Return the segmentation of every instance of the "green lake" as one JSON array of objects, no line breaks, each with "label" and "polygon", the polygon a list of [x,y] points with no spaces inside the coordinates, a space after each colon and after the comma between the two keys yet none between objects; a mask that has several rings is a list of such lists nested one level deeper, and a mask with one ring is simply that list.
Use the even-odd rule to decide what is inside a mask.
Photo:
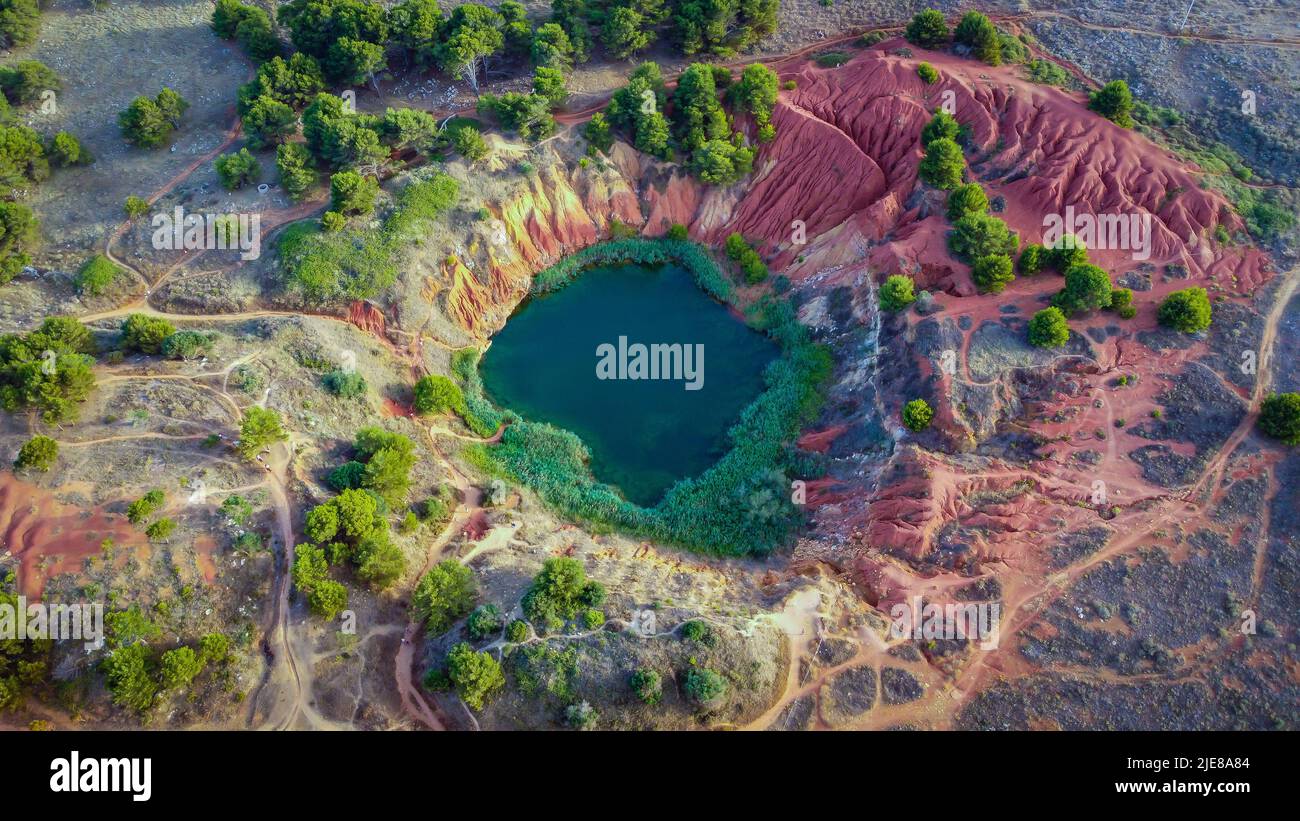
[{"label": "green lake", "polygon": [[732,311],[700,290],[687,270],[670,264],[656,267],[629,265],[590,268],[555,292],[528,298],[494,338],[479,367],[487,394],[499,407],[511,409],[530,421],[549,423],[576,433],[592,452],[592,472],[598,480],[616,486],[630,502],[652,507],[677,480],[701,474],[727,450],[726,433],[742,411],[764,389],[763,369],[780,354],[775,342],[746,326]]}]

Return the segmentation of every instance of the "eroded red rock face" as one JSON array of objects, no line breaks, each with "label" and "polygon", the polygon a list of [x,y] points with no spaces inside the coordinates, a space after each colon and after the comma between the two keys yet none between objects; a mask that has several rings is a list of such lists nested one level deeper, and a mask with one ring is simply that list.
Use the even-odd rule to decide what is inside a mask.
[{"label": "eroded red rock face", "polygon": [[372,334],[382,339],[386,337],[386,320],[384,314],[378,307],[367,301],[358,300],[350,304],[348,312],[348,321],[355,325],[362,330]]},{"label": "eroded red rock face", "polygon": [[[724,195],[710,192],[696,218],[694,234],[714,243],[736,230],[776,257],[773,266],[798,280],[830,265],[847,263],[868,250],[871,267],[881,276],[899,272],[915,276],[920,287],[962,295],[973,293],[967,268],[947,255],[942,197],[916,190],[921,131],[936,109],[946,105],[970,132],[975,149],[967,155],[989,198],[1004,197],[1005,209],[1000,213],[1025,244],[1044,240],[1044,214],[1063,214],[1069,205],[1080,215],[1124,214],[1150,221],[1150,264],[1179,264],[1198,274],[1214,269],[1232,269],[1244,289],[1263,281],[1263,256],[1256,251],[1220,247],[1210,238],[1217,224],[1237,231],[1242,223],[1221,195],[1202,189],[1189,166],[1134,131],[1121,128],[1087,111],[1083,96],[1023,80],[1019,67],[995,67],[932,51],[911,59],[889,54],[901,41],[866,51],[841,68],[823,69],[811,64],[781,77],[796,81],[797,89],[783,91],[773,116],[778,137],[761,151],[753,181],[729,204]],[[1135,265],[1131,249],[1094,249],[1093,260],[1111,271]],[[927,86],[914,71],[921,57],[940,68],[941,81]],[[796,221],[803,222],[807,244],[793,242]]]}]

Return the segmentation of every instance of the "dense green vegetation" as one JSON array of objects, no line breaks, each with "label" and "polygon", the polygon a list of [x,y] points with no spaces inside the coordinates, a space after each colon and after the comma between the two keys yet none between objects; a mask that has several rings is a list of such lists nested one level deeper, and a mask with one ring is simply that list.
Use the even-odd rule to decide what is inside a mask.
[{"label": "dense green vegetation", "polygon": [[934,416],[934,412],[930,405],[923,399],[910,400],[903,408],[901,415],[904,425],[913,432],[921,432],[929,427]]},{"label": "dense green vegetation", "polygon": [[164,650],[156,646],[164,631],[134,605],[127,609],[105,614],[106,642],[109,653],[100,664],[113,703],[142,715],[148,713],[160,700],[178,690],[189,688],[204,671],[213,668],[222,669],[231,661],[231,643],[229,637],[218,632],[200,636],[196,648],[185,643]]},{"label": "dense green vegetation", "polygon": [[890,275],[879,289],[879,302],[882,309],[887,311],[894,312],[903,310],[915,302],[914,283],[911,278],[903,275]]},{"label": "dense green vegetation", "polygon": [[587,578],[582,563],[574,559],[561,557],[548,559],[544,562],[542,570],[535,576],[521,603],[524,613],[532,624],[540,631],[559,631],[566,623],[575,619],[584,609],[597,607],[603,603],[606,595],[604,588],[599,583]]},{"label": "dense green vegetation", "polygon": [[0,406],[11,413],[26,409],[38,410],[49,425],[76,420],[79,404],[84,402],[95,385],[92,354],[96,352],[96,346],[89,330],[71,317],[50,317],[36,330],[24,335],[10,334],[0,335]]},{"label": "dense green vegetation", "polygon": [[432,637],[446,632],[455,622],[464,617],[473,610],[478,594],[472,571],[455,559],[445,559],[429,570],[420,580],[412,594],[412,608],[417,619],[425,623],[428,635]]},{"label": "dense green vegetation", "polygon": [[933,9],[927,9],[914,16],[905,29],[904,36],[910,42],[924,48],[933,48],[944,43],[949,39],[950,33],[945,19],[941,11]]},{"label": "dense green vegetation", "polygon": [[1089,108],[1124,128],[1132,128],[1134,123],[1132,116],[1134,103],[1131,92],[1126,82],[1122,80],[1114,80],[1109,82],[1101,89],[1090,94]]},{"label": "dense green vegetation", "polygon": [[392,285],[397,275],[397,255],[402,248],[416,240],[427,223],[437,219],[454,204],[458,195],[458,185],[450,176],[435,172],[432,176],[415,180],[399,193],[391,213],[377,229],[363,228],[326,233],[308,222],[294,224],[284,231],[279,244],[286,285],[302,294],[307,302],[317,304],[367,298],[377,295]]},{"label": "dense green vegetation", "polygon": [[954,30],[953,35],[955,41],[968,47],[974,57],[990,65],[1000,65],[1002,61],[1002,46],[999,34],[987,16],[975,11],[970,11],[963,15]]},{"label": "dense green vegetation", "polygon": [[[51,639],[31,640],[19,637],[0,640],[0,711],[14,711],[22,707],[28,694],[46,681],[50,652],[54,644]],[[0,606],[15,614],[21,605],[17,594],[8,589],[14,587],[15,575],[11,571],[5,575],[0,593]]]},{"label": "dense green vegetation", "polygon": [[1035,313],[1028,325],[1028,342],[1037,347],[1050,348],[1061,347],[1068,342],[1069,330],[1064,313],[1058,307],[1050,306]]},{"label": "dense green vegetation", "polygon": [[769,272],[767,267],[755,249],[738,233],[732,233],[727,237],[724,248],[727,256],[739,266],[745,283],[751,285],[760,283],[767,278]]},{"label": "dense green vegetation", "polygon": [[[747,312],[752,322],[779,343],[784,355],[765,372],[766,391],[745,409],[728,436],[732,448],[703,475],[678,482],[653,509],[636,506],[590,476],[588,450],[574,434],[545,424],[521,421],[509,425],[498,445],[469,447],[465,454],[484,469],[530,486],[560,511],[598,527],[614,527],[707,552],[726,554],[765,554],[780,543],[800,519],[800,511],[789,502],[788,472],[799,468],[799,458],[789,445],[820,406],[832,365],[828,350],[809,341],[788,302],[767,295]],[[733,301],[733,287],[704,249],[688,241],[627,239],[589,247],[537,275],[533,290],[542,292],[557,288],[589,266],[627,262],[650,265],[673,260],[692,273],[703,290],[724,301]],[[771,500],[771,504],[756,504],[755,499]]]},{"label": "dense green vegetation", "polygon": [[264,449],[277,442],[288,440],[288,434],[284,431],[279,413],[274,410],[253,405],[245,411],[240,431],[239,450],[244,459],[252,459]]},{"label": "dense green vegetation", "polygon": [[39,435],[32,438],[22,445],[13,464],[15,470],[31,469],[44,472],[53,467],[58,455],[58,443],[50,437]]},{"label": "dense green vegetation", "polygon": [[7,48],[27,45],[34,42],[39,31],[40,19],[40,8],[38,0],[0,0],[0,44]]},{"label": "dense green vegetation", "polygon": [[919,176],[926,183],[936,188],[947,190],[955,189],[962,185],[965,169],[965,160],[961,148],[954,140],[946,138],[936,138],[925,144],[925,154],[919,165]]},{"label": "dense green vegetation", "polygon": [[118,123],[123,135],[129,142],[144,148],[157,148],[167,143],[176,129],[180,126],[182,117],[190,104],[171,88],[165,88],[153,98],[138,96],[118,116]]},{"label": "dense green vegetation", "polygon": [[219,157],[214,162],[214,166],[223,187],[227,190],[236,190],[250,184],[256,183],[261,177],[262,169],[258,160],[246,148],[239,151]]},{"label": "dense green vegetation", "polygon": [[1170,293],[1160,304],[1157,315],[1160,323],[1184,333],[1197,333],[1208,328],[1212,320],[1212,308],[1205,288],[1192,287]]},{"label": "dense green vegetation", "polygon": [[75,283],[79,292],[93,296],[102,295],[112,283],[122,269],[102,254],[95,254],[81,266],[76,276]]},{"label": "dense green vegetation", "polygon": [[1079,264],[1071,267],[1065,272],[1065,287],[1052,297],[1052,306],[1059,308],[1066,317],[1089,311],[1107,308],[1111,303],[1112,287],[1109,276],[1103,269],[1091,264]]},{"label": "dense green vegetation", "polygon": [[1257,424],[1261,432],[1270,437],[1280,440],[1289,445],[1300,445],[1300,393],[1292,393],[1273,394],[1265,398],[1261,404],[1260,413]]},{"label": "dense green vegetation", "polygon": [[614,93],[607,111],[584,131],[594,150],[607,151],[611,141],[610,128],[618,128],[638,150],[667,161],[680,152],[689,171],[707,184],[727,185],[736,182],[751,173],[756,151],[742,130],[736,130],[722,103],[724,99],[736,114],[752,117],[760,143],[772,140],[776,133],[770,117],[777,97],[777,78],[771,70],[758,64],[746,67],[739,82],[734,82],[728,69],[704,63],[691,64],[680,76],[669,106],[669,97],[658,65],[649,61],[638,66],[629,77],[628,84]]},{"label": "dense green vegetation", "polygon": [[505,687],[505,678],[499,663],[489,652],[475,652],[468,643],[462,642],[454,646],[448,655],[446,673],[460,698],[472,709],[481,710],[490,697]]}]

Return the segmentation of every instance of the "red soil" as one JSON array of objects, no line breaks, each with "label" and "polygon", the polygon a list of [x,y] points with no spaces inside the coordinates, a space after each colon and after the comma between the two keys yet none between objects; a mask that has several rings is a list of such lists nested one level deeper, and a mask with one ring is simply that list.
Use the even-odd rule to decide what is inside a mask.
[{"label": "red soil", "polygon": [[10,473],[0,473],[0,534],[3,538],[3,547],[19,559],[19,592],[33,599],[39,598],[48,579],[62,573],[79,572],[86,558],[100,555],[103,539],[111,537],[120,549],[141,543],[141,534],[120,515],[108,513],[101,508],[87,509],[65,504],[57,500],[53,492],[19,480]]},{"label": "red soil", "polygon": [[[1118,127],[1087,110],[1084,96],[1025,81],[1018,66],[991,67],[946,53],[921,51],[910,59],[886,53],[906,44],[897,39],[867,50],[840,68],[827,69],[808,63],[781,75],[797,82],[797,89],[782,92],[773,116],[778,137],[761,151],[754,180],[741,195],[710,192],[696,217],[692,233],[714,243],[737,230],[775,257],[772,268],[780,269],[804,257],[785,272],[796,281],[834,264],[857,259],[868,241],[883,242],[870,252],[871,269],[881,277],[901,271],[916,276],[919,286],[965,296],[973,293],[965,266],[948,257],[941,194],[915,196],[921,130],[948,95],[979,149],[969,154],[990,198],[1004,196],[1008,205],[1000,215],[1026,243],[1042,241],[1044,214],[1061,214],[1071,204],[1077,214],[1151,215],[1151,264],[1181,264],[1197,275],[1236,276],[1235,290],[1250,291],[1266,278],[1264,256],[1257,251],[1218,246],[1211,237],[1217,224],[1239,230],[1241,222],[1221,195],[1200,188],[1194,169],[1134,131]],[[1129,250],[1096,250],[1090,255],[1096,263],[1117,274],[1136,266]],[[915,72],[922,59],[932,63],[941,73],[940,82],[927,86]],[[792,223],[806,224],[807,245],[792,243]]]}]

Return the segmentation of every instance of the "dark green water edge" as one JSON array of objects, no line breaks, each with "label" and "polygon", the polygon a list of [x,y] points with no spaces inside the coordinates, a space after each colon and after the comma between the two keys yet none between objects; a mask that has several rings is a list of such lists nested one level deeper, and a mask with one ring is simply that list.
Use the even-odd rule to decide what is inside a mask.
[{"label": "dark green water edge", "polygon": [[[466,394],[470,427],[481,433],[509,421],[500,443],[467,446],[465,458],[486,472],[531,488],[548,505],[596,530],[616,530],[713,554],[763,556],[782,544],[803,521],[803,511],[792,502],[791,480],[816,474],[815,457],[799,452],[793,444],[802,429],[814,421],[824,401],[832,366],[829,348],[811,341],[788,300],[768,293],[744,311],[747,324],[771,337],[782,353],[764,370],[764,391],[741,411],[740,418],[726,434],[731,448],[704,473],[677,481],[655,507],[641,507],[623,498],[617,489],[596,480],[590,471],[590,451],[576,434],[549,424],[527,421],[510,411],[498,409],[485,398],[477,370],[477,351],[458,354],[452,366]],[[606,242],[577,252],[535,276],[534,293],[555,290],[593,266],[623,264],[657,265],[672,262],[688,270],[706,293],[737,308],[734,288],[705,249],[689,241],[635,238]]]}]

